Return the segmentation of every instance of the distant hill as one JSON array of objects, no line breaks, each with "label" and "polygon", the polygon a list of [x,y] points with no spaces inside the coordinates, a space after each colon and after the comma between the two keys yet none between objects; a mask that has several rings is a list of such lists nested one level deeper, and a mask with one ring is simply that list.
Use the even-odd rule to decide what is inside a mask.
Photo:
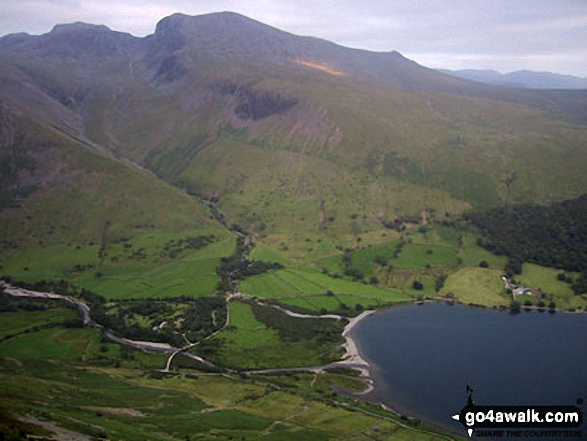
[{"label": "distant hill", "polygon": [[439,69],[440,72],[460,78],[491,84],[512,87],[519,87],[535,89],[587,89],[587,78],[583,78],[569,75],[564,75],[547,72],[537,72],[524,70],[503,74],[494,70],[479,70],[471,69],[455,70]]},{"label": "distant hill", "polygon": [[[42,153],[47,132],[77,141],[77,148],[94,149],[116,160],[144,168],[160,178],[191,193],[217,199],[229,222],[236,222],[278,244],[302,232],[352,238],[379,229],[398,218],[444,217],[517,202],[548,203],[579,196],[587,190],[587,92],[513,89],[452,77],[420,65],[396,52],[375,52],[346,48],[321,39],[295,36],[235,13],[218,13],[194,17],[176,14],[159,21],[155,33],[142,39],[101,26],[79,23],[58,26],[43,36],[16,34],[0,38],[0,103],[3,109],[2,162],[10,172],[1,184],[6,206],[18,205],[11,217],[25,217],[34,202],[37,211],[56,202],[41,191],[74,182],[73,178],[56,179],[53,167],[68,170],[70,158],[61,150],[53,148],[49,163]],[[39,183],[28,176],[40,169],[52,177]],[[15,152],[21,136],[27,136],[27,150]],[[18,119],[33,125],[35,130],[23,129]]]}]

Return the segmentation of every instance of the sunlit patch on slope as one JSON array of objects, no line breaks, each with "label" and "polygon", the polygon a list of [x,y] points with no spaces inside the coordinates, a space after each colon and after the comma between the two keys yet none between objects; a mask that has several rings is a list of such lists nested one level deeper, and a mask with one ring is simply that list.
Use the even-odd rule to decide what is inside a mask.
[{"label": "sunlit patch on slope", "polygon": [[321,64],[308,61],[300,60],[292,60],[297,64],[301,65],[322,71],[331,75],[342,77],[346,77],[350,74],[332,68]]}]

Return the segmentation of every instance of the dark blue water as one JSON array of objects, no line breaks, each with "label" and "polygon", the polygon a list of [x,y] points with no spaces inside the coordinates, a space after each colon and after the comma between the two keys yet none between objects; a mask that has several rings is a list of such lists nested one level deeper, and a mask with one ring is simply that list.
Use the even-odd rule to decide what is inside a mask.
[{"label": "dark blue water", "polygon": [[[363,356],[374,365],[377,389],[375,397],[396,410],[461,435],[465,435],[464,427],[449,417],[459,412],[466,402],[466,386],[470,385],[474,391],[473,398],[477,405],[575,405],[579,397],[587,401],[587,315],[523,311],[518,315],[490,310],[438,303],[429,303],[421,306],[412,305],[379,312],[367,317],[355,327],[353,335]],[[582,405],[583,412],[587,415],[587,406]]]}]

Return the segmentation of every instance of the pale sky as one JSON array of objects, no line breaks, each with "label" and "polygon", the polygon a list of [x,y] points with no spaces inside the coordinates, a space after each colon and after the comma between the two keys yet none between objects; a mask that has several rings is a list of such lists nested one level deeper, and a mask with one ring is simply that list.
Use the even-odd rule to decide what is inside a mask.
[{"label": "pale sky", "polygon": [[18,32],[40,34],[48,32],[56,24],[80,21],[96,24],[104,24],[114,30],[128,32],[136,36],[143,36],[153,33],[156,23],[162,18],[177,12],[194,15],[223,11],[234,11],[294,34],[320,37],[345,46],[378,51],[395,50],[425,66],[436,68],[460,69],[464,68],[491,69],[506,72],[521,70],[547,71],[587,77],[587,0],[295,0],[169,0],[165,1],[145,0],[0,0],[0,35]]}]

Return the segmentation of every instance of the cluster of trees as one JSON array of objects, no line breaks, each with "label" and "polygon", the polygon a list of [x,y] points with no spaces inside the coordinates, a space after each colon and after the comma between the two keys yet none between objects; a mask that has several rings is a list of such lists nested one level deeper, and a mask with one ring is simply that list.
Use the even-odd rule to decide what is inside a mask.
[{"label": "cluster of trees", "polygon": [[352,267],[352,255],[353,253],[351,249],[346,249],[343,255],[343,259],[344,275],[351,277],[355,281],[364,280],[365,276],[361,271],[357,269]]},{"label": "cluster of trees", "polygon": [[485,212],[469,214],[468,219],[483,230],[489,240],[479,239],[478,244],[498,255],[504,255],[510,257],[505,271],[510,275],[521,273],[522,262],[530,262],[575,272],[587,270],[587,194],[582,197],[545,207],[533,205],[497,208]]},{"label": "cluster of trees", "polygon": [[444,286],[444,284],[447,278],[447,275],[445,274],[441,274],[436,278],[435,285],[435,291],[438,293]]},{"label": "cluster of trees", "polygon": [[238,280],[242,280],[247,277],[260,274],[272,270],[282,269],[284,266],[277,262],[272,262],[256,260],[252,261],[247,258],[251,246],[245,244],[245,239],[239,236],[237,239],[237,245],[233,254],[227,257],[222,257],[219,265],[215,270],[220,279],[218,290],[222,292],[231,291],[234,289],[234,283]]},{"label": "cluster of trees", "polygon": [[75,306],[68,302],[62,300],[38,298],[16,297],[9,295],[2,290],[0,293],[0,312],[14,312],[19,310],[30,311],[42,311],[58,307],[62,307],[66,308],[75,309]]},{"label": "cluster of trees", "polygon": [[402,232],[405,231],[406,227],[401,218],[396,218],[395,220],[391,221],[392,220],[387,220],[382,223],[385,228],[392,229],[398,232]]},{"label": "cluster of trees", "polygon": [[13,285],[30,291],[47,292],[75,297],[79,297],[80,291],[67,281],[62,279],[56,282],[43,280],[38,281],[34,283],[29,283],[13,281],[10,277],[5,277],[6,282]]},{"label": "cluster of trees", "polygon": [[[149,299],[138,301],[117,303],[116,314],[110,314],[101,302],[92,305],[92,316],[95,321],[124,337],[135,340],[165,342],[178,347],[185,345],[185,341],[181,334],[185,333],[190,341],[199,341],[225,324],[227,313],[225,300],[217,297],[202,297],[188,301],[189,307],[183,315],[181,323],[177,329],[174,320],[175,308],[172,303],[185,303],[179,299],[164,301],[156,301]],[[148,320],[129,323],[128,319],[134,316],[142,316]],[[155,330],[153,328],[166,320],[168,326]]]},{"label": "cluster of trees", "polygon": [[302,340],[314,340],[319,344],[335,344],[340,342],[341,338],[342,324],[336,320],[310,319],[307,318],[303,319],[292,317],[277,309],[254,304],[253,307],[255,318],[278,333],[280,338],[284,342],[290,342]]},{"label": "cluster of trees", "polygon": [[[116,303],[116,313],[110,312],[105,298],[88,290],[78,289],[66,281],[50,282],[44,280],[33,284],[17,283],[12,284],[31,291],[52,292],[78,298],[88,305],[93,320],[100,325],[113,331],[120,336],[135,340],[162,342],[181,347],[186,343],[181,334],[185,333],[191,341],[200,340],[223,326],[226,321],[227,311],[225,299],[220,297],[203,297],[191,299],[184,296],[173,299],[156,299],[150,298]],[[11,296],[2,291],[0,295],[0,312],[22,310],[44,310],[56,307],[77,308],[65,300],[18,297]],[[189,307],[183,316],[179,329],[174,329],[172,323],[160,330],[153,330],[153,327],[164,321],[170,322],[178,309],[173,305],[177,303],[188,303]],[[81,318],[65,323],[66,327],[82,326],[83,322]],[[134,316],[144,317],[148,320],[139,320],[131,324],[128,319]]]},{"label": "cluster of trees", "polygon": [[202,297],[194,299],[193,304],[184,315],[180,330],[185,333],[190,341],[197,341],[209,335],[220,328],[225,324],[227,317],[227,307],[225,299],[218,297]]},{"label": "cluster of trees", "polygon": [[215,235],[199,235],[197,236],[190,236],[185,238],[181,238],[177,240],[169,240],[163,247],[163,253],[173,259],[175,259],[181,252],[188,250],[195,250],[200,249],[213,242],[216,240]]},{"label": "cluster of trees", "polygon": [[576,295],[587,293],[587,270],[582,272],[580,276],[573,281],[572,288]]}]

